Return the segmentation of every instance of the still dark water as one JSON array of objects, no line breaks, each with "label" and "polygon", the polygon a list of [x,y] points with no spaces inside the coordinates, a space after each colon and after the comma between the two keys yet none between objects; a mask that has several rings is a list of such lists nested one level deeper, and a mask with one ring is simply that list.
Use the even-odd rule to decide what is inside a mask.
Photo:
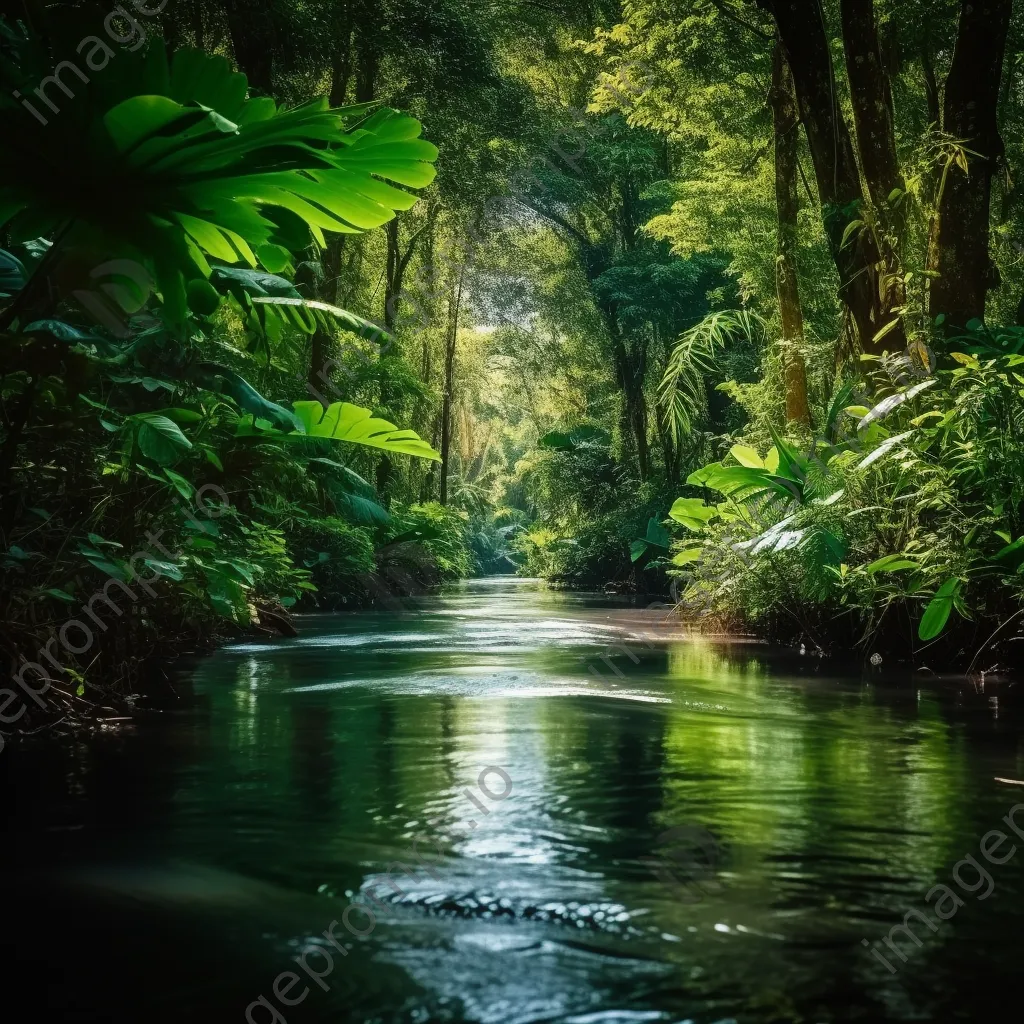
[{"label": "still dark water", "polygon": [[[1020,840],[1001,820],[1024,793],[994,777],[1024,778],[1021,707],[1015,688],[937,680],[927,686],[835,677],[842,667],[804,659],[786,666],[759,647],[689,640],[662,622],[648,645],[629,638],[639,614],[600,598],[549,592],[536,582],[498,578],[465,583],[410,610],[307,617],[298,639],[237,644],[206,660],[179,685],[180,704],[122,731],[65,741],[40,739],[5,752],[4,975],[24,1010],[5,1019],[103,1021],[399,1022],[622,1024],[673,1022],[985,1021],[1018,1018],[1024,923],[1024,849],[1000,866],[981,858],[981,838],[995,828],[1008,832],[999,860]],[[923,898],[935,885],[948,885],[963,903],[935,932],[911,917],[920,946],[897,934],[906,964],[879,942],[911,910],[929,910]],[[900,970],[894,975],[863,946],[865,938]],[[968,854],[988,872],[991,886],[969,865],[953,868]],[[332,925],[344,954],[323,935]]]}]

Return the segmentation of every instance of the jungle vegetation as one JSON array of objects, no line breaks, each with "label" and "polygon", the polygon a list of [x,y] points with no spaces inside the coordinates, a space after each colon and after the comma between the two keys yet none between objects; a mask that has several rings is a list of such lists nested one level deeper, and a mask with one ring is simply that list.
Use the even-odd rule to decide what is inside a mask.
[{"label": "jungle vegetation", "polygon": [[565,585],[673,595],[689,619],[812,647],[970,664],[1012,660],[1024,593],[1024,149],[1024,12],[1010,0],[627,0],[578,4],[449,0],[140,0],[119,5],[23,0],[6,4],[0,35],[0,542],[3,564],[3,656],[16,680],[50,678],[43,714],[71,712],[136,679],[149,654],[193,649],[234,631],[293,629],[289,612],[359,606],[474,573],[521,572]]}]

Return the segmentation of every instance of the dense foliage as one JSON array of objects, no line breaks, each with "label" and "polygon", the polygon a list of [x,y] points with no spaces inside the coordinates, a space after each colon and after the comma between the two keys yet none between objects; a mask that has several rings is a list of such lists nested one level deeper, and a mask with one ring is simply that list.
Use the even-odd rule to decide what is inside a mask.
[{"label": "dense foliage", "polygon": [[51,712],[77,706],[137,671],[147,654],[243,629],[292,630],[288,609],[353,607],[476,573],[521,571],[566,584],[678,595],[684,614],[811,643],[912,656],[938,638],[965,665],[1016,638],[1024,554],[1022,424],[1020,125],[1024,101],[1021,13],[1007,0],[757,0],[631,0],[578,7],[330,0],[307,4],[198,0],[124,14],[79,1],[25,5],[0,24],[0,118],[8,144],[0,157],[0,465],[5,655],[16,678],[52,671]]}]

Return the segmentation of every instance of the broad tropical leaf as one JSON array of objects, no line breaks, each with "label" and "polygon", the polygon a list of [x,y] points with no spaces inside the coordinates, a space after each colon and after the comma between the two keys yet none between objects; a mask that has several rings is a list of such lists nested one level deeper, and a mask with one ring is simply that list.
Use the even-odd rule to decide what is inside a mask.
[{"label": "broad tropical leaf", "polygon": [[699,531],[712,519],[718,515],[718,511],[714,508],[706,505],[704,501],[698,498],[677,498],[669,511],[669,518],[685,526],[690,530]]},{"label": "broad tropical leaf", "polygon": [[931,640],[940,635],[947,623],[961,586],[960,581],[954,577],[943,582],[926,608],[918,629],[919,638],[923,641]]},{"label": "broad tropical leaf", "polygon": [[[1,107],[0,131],[20,143],[0,150],[0,225],[15,242],[61,232],[62,248],[101,246],[107,259],[132,259],[146,268],[156,282],[168,324],[180,330],[186,320],[188,281],[211,276],[210,259],[257,268],[260,252],[275,253],[272,264],[280,267],[281,249],[299,251],[313,239],[325,245],[324,231],[355,233],[379,227],[417,199],[407,188],[422,188],[433,180],[436,148],[421,139],[417,120],[384,108],[370,114],[366,105],[332,110],[323,98],[286,110],[267,97],[248,98],[246,77],[232,70],[225,57],[181,49],[170,61],[158,35],[142,51],[123,51],[112,68],[84,85],[54,130],[14,102]],[[23,80],[32,78],[31,43],[15,44],[12,74],[24,63]],[[77,187],[67,188],[67,153],[75,154]]]},{"label": "broad tropical leaf", "polygon": [[263,437],[281,441],[302,442],[314,439],[327,439],[359,444],[397,454],[407,454],[440,462],[440,455],[413,431],[400,429],[388,421],[374,417],[370,410],[347,403],[334,403],[325,410],[318,401],[293,402],[294,413],[300,429],[289,433],[271,429],[261,429],[254,421],[253,417],[244,417],[238,424],[237,435]]}]

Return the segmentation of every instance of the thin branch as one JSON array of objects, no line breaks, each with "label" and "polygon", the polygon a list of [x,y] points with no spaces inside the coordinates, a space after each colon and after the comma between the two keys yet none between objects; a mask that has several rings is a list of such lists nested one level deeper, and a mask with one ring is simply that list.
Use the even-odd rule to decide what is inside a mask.
[{"label": "thin branch", "polygon": [[593,243],[585,234],[559,215],[547,210],[542,209],[526,201],[522,196],[517,196],[516,200],[539,215],[561,227],[570,234],[583,246],[589,249],[593,247]]},{"label": "thin branch", "polygon": [[765,32],[748,22],[733,11],[729,7],[723,0],[710,0],[712,6],[727,18],[740,25],[758,37],[769,42],[774,42],[774,36]]}]

